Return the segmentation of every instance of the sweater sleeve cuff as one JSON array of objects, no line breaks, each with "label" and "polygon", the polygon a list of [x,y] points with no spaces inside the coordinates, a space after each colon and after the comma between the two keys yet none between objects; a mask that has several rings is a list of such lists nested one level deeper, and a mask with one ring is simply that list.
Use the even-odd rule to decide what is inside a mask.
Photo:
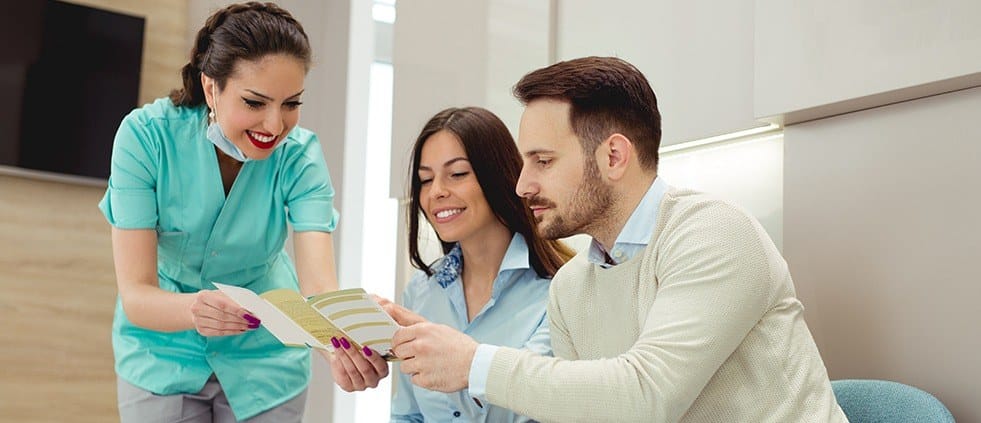
[{"label": "sweater sleeve cuff", "polygon": [[483,404],[486,403],[486,387],[491,365],[493,358],[499,347],[491,345],[480,344],[475,352],[474,357],[471,363],[469,379],[469,393],[473,400],[479,407],[483,408]]}]

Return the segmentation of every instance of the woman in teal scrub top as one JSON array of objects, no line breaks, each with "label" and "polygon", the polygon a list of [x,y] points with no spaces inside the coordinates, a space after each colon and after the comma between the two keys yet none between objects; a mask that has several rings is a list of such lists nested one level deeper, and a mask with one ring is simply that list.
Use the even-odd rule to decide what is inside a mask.
[{"label": "woman in teal scrub top", "polygon": [[[296,125],[310,59],[309,41],[301,25],[286,11],[268,2],[227,6],[213,14],[198,33],[188,63],[182,70],[183,88],[126,115],[115,138],[109,187],[99,206],[110,224],[119,296],[112,332],[121,420],[125,422],[301,421],[310,371],[309,351],[284,347],[250,314],[214,288],[213,282],[242,286],[259,293],[278,288],[296,289],[308,296],[337,289],[331,234],[339,219],[333,205],[334,192],[317,135]],[[360,376],[369,383],[387,375],[386,364],[375,353]],[[288,223],[294,230],[295,266],[284,251]]]}]

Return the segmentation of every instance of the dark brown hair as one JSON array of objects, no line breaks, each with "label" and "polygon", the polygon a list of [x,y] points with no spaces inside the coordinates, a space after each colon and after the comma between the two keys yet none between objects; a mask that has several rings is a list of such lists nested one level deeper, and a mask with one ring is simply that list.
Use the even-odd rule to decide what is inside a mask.
[{"label": "dark brown hair", "polygon": [[647,169],[656,169],[658,162],[658,151],[661,135],[661,117],[657,107],[657,99],[647,79],[636,67],[621,59],[613,57],[585,57],[554,64],[527,74],[514,86],[513,93],[524,105],[541,98],[568,101],[571,105],[569,120],[572,129],[579,139],[586,154],[594,152],[600,143],[616,132],[627,137],[636,147],[641,165]]},{"label": "dark brown hair", "polygon": [[[551,278],[562,264],[574,255],[573,251],[559,241],[542,239],[535,226],[533,214],[523,199],[516,195],[515,188],[522,166],[521,158],[513,139],[504,123],[495,115],[486,109],[475,107],[445,109],[438,113],[427,122],[417,139],[413,148],[410,172],[410,194],[408,211],[409,231],[409,250],[411,263],[431,276],[433,272],[420,256],[418,245],[419,219],[422,212],[420,201],[421,183],[418,174],[423,146],[432,135],[444,130],[449,131],[459,139],[469,159],[476,178],[491,209],[499,221],[512,231],[523,235],[529,247],[529,260],[532,267],[541,278]],[[441,241],[444,254],[449,253],[454,244]]]},{"label": "dark brown hair", "polygon": [[190,61],[182,69],[183,88],[171,91],[170,98],[175,106],[197,106],[205,101],[201,80],[201,72],[215,80],[219,89],[223,89],[228,78],[232,73],[238,60],[254,61],[270,54],[288,54],[302,61],[305,67],[309,69],[311,54],[308,37],[302,27],[289,12],[272,3],[249,2],[241,4],[233,4],[219,10],[209,17],[204,26],[198,32],[190,53]]}]

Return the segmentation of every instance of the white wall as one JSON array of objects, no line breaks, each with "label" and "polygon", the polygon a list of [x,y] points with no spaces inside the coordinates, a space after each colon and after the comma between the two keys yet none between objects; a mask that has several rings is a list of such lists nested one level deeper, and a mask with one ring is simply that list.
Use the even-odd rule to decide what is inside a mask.
[{"label": "white wall", "polygon": [[832,378],[875,378],[897,380],[936,394],[951,410],[958,421],[981,421],[976,385],[981,372],[981,332],[978,328],[977,302],[981,295],[977,266],[981,253],[981,225],[977,224],[981,200],[981,128],[977,124],[981,103],[981,87],[787,127],[785,131],[785,229],[784,248],[800,297],[807,308],[806,314]]},{"label": "white wall", "polygon": [[784,250],[809,321],[832,378],[876,378],[896,380],[936,393],[959,421],[979,421],[981,412],[973,387],[981,371],[981,363],[976,358],[981,339],[971,307],[980,292],[974,280],[981,232],[973,213],[979,206],[981,134],[975,123],[981,106],[981,89],[949,92],[981,84],[981,26],[977,25],[981,4],[972,0],[947,0],[930,2],[879,0],[859,2],[812,0],[794,2],[756,1],[755,116],[785,124]]},{"label": "white wall", "polygon": [[755,136],[729,143],[716,144],[677,151],[661,152],[657,175],[672,186],[688,188],[711,194],[719,198],[730,201],[745,209],[758,220],[779,250],[783,249],[783,138],[779,132],[771,131],[767,134]]},{"label": "white wall", "polygon": [[422,2],[405,1],[396,3],[397,19],[394,26],[394,51],[393,56],[394,78],[392,166],[390,191],[393,198],[404,198],[407,189],[406,176],[409,168],[411,148],[422,126],[437,112],[448,107],[479,106],[487,108],[499,116],[515,134],[522,107],[510,94],[512,86],[527,72],[548,64],[549,23],[550,3],[546,0],[478,0],[468,1],[446,0],[431,0]]},{"label": "white wall", "polygon": [[981,17],[981,2],[974,0],[865,0],[861,1],[841,0],[756,0],[755,94],[754,98],[755,116],[776,122],[793,123],[921,97],[981,85],[981,33],[978,28]]},{"label": "white wall", "polygon": [[641,1],[635,0],[557,0],[556,42],[558,59],[563,60],[592,55],[621,57],[637,66],[653,85],[662,115],[663,146],[739,131],[764,125],[753,118],[753,53],[754,25],[753,0],[702,0],[684,1],[662,0]]}]

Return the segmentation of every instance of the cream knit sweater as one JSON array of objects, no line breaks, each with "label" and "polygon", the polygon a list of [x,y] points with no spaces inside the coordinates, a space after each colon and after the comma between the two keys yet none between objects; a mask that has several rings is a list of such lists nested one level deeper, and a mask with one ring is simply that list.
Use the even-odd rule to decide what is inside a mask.
[{"label": "cream knit sweater", "polygon": [[561,268],[552,283],[548,312],[555,358],[538,356],[523,350],[502,348],[494,355],[487,384],[488,401],[541,421],[562,422],[847,422],[835,399],[822,359],[807,327],[785,262],[759,224],[737,207],[695,192],[670,189],[662,200],[653,238],[645,250],[622,264],[606,269],[588,262],[583,252]]}]

